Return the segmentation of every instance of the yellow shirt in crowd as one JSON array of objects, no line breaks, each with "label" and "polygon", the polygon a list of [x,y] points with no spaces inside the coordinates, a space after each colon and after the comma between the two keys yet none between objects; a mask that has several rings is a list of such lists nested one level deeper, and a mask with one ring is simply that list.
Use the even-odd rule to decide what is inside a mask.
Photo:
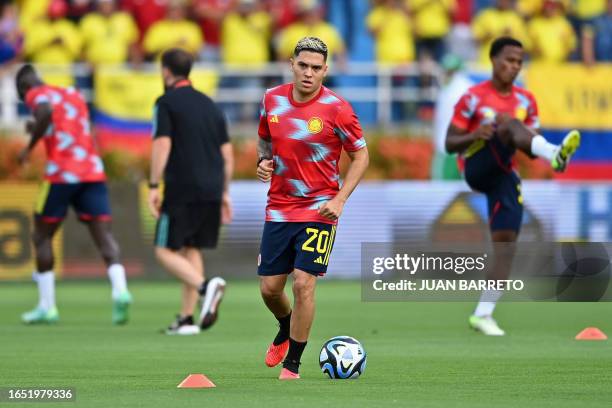
[{"label": "yellow shirt in crowd", "polygon": [[26,57],[30,58],[34,63],[59,64],[65,64],[74,62],[80,55],[82,44],[82,40],[79,30],[71,21],[64,19],[52,21],[43,18],[38,20],[32,24],[25,28],[25,33],[24,50]]},{"label": "yellow shirt in crowd", "polygon": [[19,11],[19,23],[20,27],[29,27],[36,21],[42,18],[46,18],[47,14],[48,7],[51,0],[22,0],[17,2],[18,7]]},{"label": "yellow shirt in crowd", "polygon": [[572,8],[575,14],[581,19],[589,19],[593,18],[606,11],[606,6],[607,0],[573,0],[573,6]]},{"label": "yellow shirt in crowd", "polygon": [[204,44],[204,41],[199,26],[188,20],[173,21],[169,20],[161,20],[156,23],[148,30],[143,42],[143,47],[146,53],[160,56],[162,52],[170,48],[178,47],[196,55]]},{"label": "yellow shirt in crowd", "polygon": [[232,65],[263,65],[269,61],[269,52],[268,43],[271,31],[271,19],[268,13],[262,12],[255,12],[243,18],[237,13],[231,13],[225,17],[223,21],[221,37],[222,49],[222,59],[224,63]]},{"label": "yellow shirt in crowd", "polygon": [[414,20],[413,22],[416,36],[420,38],[439,38],[444,36],[450,31],[451,25],[451,21],[450,14],[454,9],[456,5],[455,0],[407,0],[406,4],[411,10],[415,12],[413,16]]},{"label": "yellow shirt in crowd", "polygon": [[489,64],[489,50],[491,45],[495,38],[505,35],[511,36],[522,42],[523,46],[529,51],[530,47],[529,40],[526,31],[526,26],[522,18],[517,12],[510,10],[506,10],[502,11],[494,8],[484,10],[478,14],[472,23],[472,30],[474,37],[480,42],[479,63],[484,64]]},{"label": "yellow shirt in crowd", "polygon": [[415,56],[414,44],[409,16],[401,10],[384,6],[378,6],[373,9],[367,17],[367,27],[374,32],[376,47],[376,58],[378,63],[387,64],[398,64],[407,63],[413,61]]},{"label": "yellow shirt in crowd", "polygon": [[286,27],[280,34],[278,51],[280,59],[287,59],[293,56],[293,52],[298,41],[303,38],[309,36],[314,36],[319,38],[328,46],[328,65],[333,57],[333,53],[344,52],[344,43],[339,33],[333,26],[326,22],[322,21],[314,25],[309,26],[301,22],[294,23]]},{"label": "yellow shirt in crowd", "polygon": [[528,23],[528,31],[531,39],[532,47],[532,54],[534,61],[555,62],[560,62],[565,61],[576,46],[576,36],[572,27],[569,22],[564,16],[559,15],[551,18],[536,17]]},{"label": "yellow shirt in crowd", "polygon": [[[519,12],[521,14],[528,17],[532,17],[540,14],[544,4],[544,0],[517,0],[517,9]],[[569,10],[570,4],[570,0],[558,0],[563,6],[565,10]]]},{"label": "yellow shirt in crowd", "polygon": [[118,12],[106,17],[98,13],[92,13],[85,16],[80,22],[80,26],[85,45],[85,54],[86,60],[94,64],[107,63],[124,63],[127,59],[130,45],[137,41],[138,37],[138,30],[135,23],[129,14],[122,12]]}]

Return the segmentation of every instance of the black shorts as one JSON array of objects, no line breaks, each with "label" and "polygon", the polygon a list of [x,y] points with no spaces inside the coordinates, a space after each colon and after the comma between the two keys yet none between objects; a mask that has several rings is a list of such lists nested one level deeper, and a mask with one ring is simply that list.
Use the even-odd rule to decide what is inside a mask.
[{"label": "black shorts", "polygon": [[316,222],[271,222],[267,221],[264,226],[258,262],[258,275],[265,276],[288,274],[296,268],[320,277],[326,273],[335,237],[336,225]]},{"label": "black shorts", "polygon": [[111,212],[107,187],[105,182],[88,182],[64,184],[45,181],[41,187],[35,211],[35,216],[45,222],[50,223],[62,222],[66,215],[69,207],[73,207],[80,221],[90,221],[94,220],[103,221],[111,221]]},{"label": "black shorts", "polygon": [[204,248],[215,248],[217,244],[221,220],[221,202],[206,202],[179,204],[169,204],[164,202],[162,206],[160,217],[157,223],[154,244],[155,246],[178,250],[185,247]]},{"label": "black shorts", "polygon": [[515,151],[502,144],[496,136],[482,148],[466,159],[465,168],[465,178],[468,184],[472,189],[485,194],[487,198],[490,231],[505,230],[512,230],[518,233],[522,224],[523,208],[523,200],[521,192],[521,180],[512,167],[511,161]]}]

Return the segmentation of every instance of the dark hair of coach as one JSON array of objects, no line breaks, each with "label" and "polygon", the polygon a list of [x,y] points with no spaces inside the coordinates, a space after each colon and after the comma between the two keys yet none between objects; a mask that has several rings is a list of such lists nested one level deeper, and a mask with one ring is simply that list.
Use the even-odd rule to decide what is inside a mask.
[{"label": "dark hair of coach", "polygon": [[161,59],[162,67],[167,68],[173,76],[186,78],[189,76],[193,63],[193,56],[184,50],[177,48],[173,48],[164,52]]}]

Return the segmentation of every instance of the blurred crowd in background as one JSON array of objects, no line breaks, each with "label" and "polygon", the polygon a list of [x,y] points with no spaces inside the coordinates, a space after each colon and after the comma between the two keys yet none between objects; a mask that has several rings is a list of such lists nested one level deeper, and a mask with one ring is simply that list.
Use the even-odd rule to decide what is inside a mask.
[{"label": "blurred crowd in background", "polygon": [[[108,168],[119,168],[114,174],[122,175],[128,159],[112,160],[111,152],[134,151],[136,164],[149,153],[151,107],[162,89],[157,70],[152,69],[164,50],[179,46],[193,53],[199,62],[219,64],[211,68],[201,66],[192,73],[194,84],[214,96],[229,120],[233,135],[244,136],[243,145],[235,150],[248,158],[236,161],[248,165],[239,176],[252,177],[252,164],[256,154],[253,126],[257,123],[258,109],[263,89],[288,80],[291,72],[283,65],[268,65],[289,58],[298,39],[310,35],[322,38],[330,49],[332,71],[326,83],[350,101],[364,126],[369,129],[372,162],[370,176],[384,178],[459,178],[455,159],[445,154],[444,141],[455,101],[472,85],[489,77],[488,48],[494,38],[506,35],[519,39],[524,45],[529,66],[520,82],[538,95],[546,136],[561,138],[570,126],[586,131],[580,157],[575,157],[572,177],[590,178],[610,173],[612,163],[609,112],[609,80],[612,58],[612,0],[129,0],[0,0],[0,129],[17,136],[14,149],[0,147],[0,178],[18,176],[17,168],[2,168],[2,163],[12,163],[9,152],[17,152],[27,111],[16,99],[12,63],[35,62],[49,84],[73,85],[82,90],[92,109],[92,122]],[[521,172],[537,178],[553,177],[534,162],[526,160]]]},{"label": "blurred crowd in background", "polygon": [[[29,61],[36,63],[61,64],[84,62],[94,65],[155,61],[163,50],[176,46],[189,50],[201,61],[216,62],[239,67],[254,67],[289,57],[297,40],[307,35],[319,36],[328,44],[333,60],[341,67],[351,55],[351,45],[327,19],[330,7],[351,7],[350,1],[339,0],[3,0],[0,27],[0,62]],[[583,61],[589,65],[599,61],[612,61],[612,0],[378,0],[370,3],[370,9],[363,26],[374,38],[376,61],[381,64],[400,65],[420,60],[441,61],[444,55],[451,52],[468,61],[486,63],[488,46],[495,37],[509,35],[521,40],[528,51],[531,60],[555,63],[566,61]]]}]

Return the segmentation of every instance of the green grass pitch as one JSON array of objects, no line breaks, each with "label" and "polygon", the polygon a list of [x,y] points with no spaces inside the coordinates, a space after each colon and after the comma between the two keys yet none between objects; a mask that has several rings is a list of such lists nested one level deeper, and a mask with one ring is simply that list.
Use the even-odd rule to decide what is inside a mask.
[{"label": "green grass pitch", "polygon": [[[61,322],[54,326],[26,327],[19,322],[19,314],[33,306],[36,290],[34,284],[1,284],[0,292],[0,387],[75,387],[77,402],[48,405],[72,407],[284,407],[350,406],[365,407],[407,406],[414,407],[612,407],[612,349],[609,341],[579,342],[572,338],[586,326],[597,326],[612,335],[612,304],[501,303],[495,315],[508,334],[505,338],[490,338],[476,334],[467,328],[467,317],[474,305],[469,303],[361,303],[359,282],[322,281],[318,287],[316,318],[301,369],[302,381],[282,383],[277,380],[279,368],[269,369],[263,363],[264,351],[276,332],[275,322],[262,304],[256,281],[229,282],[218,323],[209,331],[193,337],[164,336],[158,332],[171,321],[179,303],[179,285],[174,282],[134,282],[131,287],[135,300],[130,325],[114,328],[110,324],[110,289],[105,283],[59,283],[57,293]],[[318,369],[318,352],[326,338],[344,334],[354,336],[363,343],[368,355],[368,363],[364,376],[358,380],[334,381],[327,379]],[[193,390],[175,388],[188,373],[204,373],[216,383],[217,388]],[[37,404],[9,404],[13,406],[41,406]]]}]

